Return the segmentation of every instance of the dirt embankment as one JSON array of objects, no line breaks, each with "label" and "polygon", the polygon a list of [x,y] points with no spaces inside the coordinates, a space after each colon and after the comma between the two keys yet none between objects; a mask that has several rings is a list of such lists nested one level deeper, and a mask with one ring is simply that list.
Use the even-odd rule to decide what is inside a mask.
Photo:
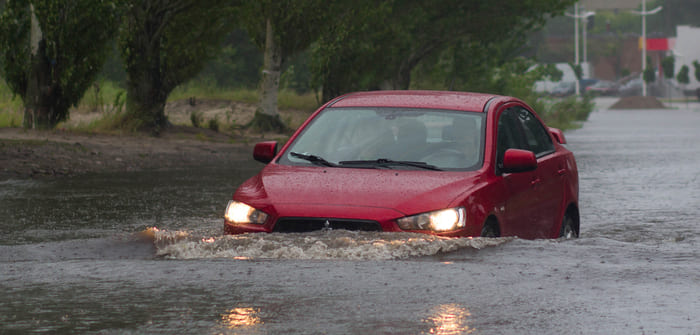
[{"label": "dirt embankment", "polygon": [[[47,178],[78,175],[90,172],[129,171],[147,169],[166,169],[205,164],[227,164],[244,159],[251,159],[253,143],[264,140],[276,140],[283,142],[288,138],[289,134],[259,133],[245,131],[241,127],[253,118],[256,108],[252,105],[223,100],[204,100],[190,101],[185,100],[168,103],[165,112],[173,126],[168,128],[157,137],[140,134],[115,135],[107,134],[87,134],[63,130],[37,131],[14,128],[0,128],[0,181],[10,179]],[[283,110],[279,115],[290,127],[297,128],[311,113],[307,111]],[[88,123],[103,115],[97,112],[72,111],[68,125]],[[226,130],[216,131],[208,129],[208,120],[216,119]],[[191,115],[194,111],[201,116],[201,128],[192,127]]]},{"label": "dirt embankment", "polygon": [[646,97],[640,96],[621,97],[617,102],[610,107],[610,109],[662,109],[667,107],[655,97],[649,96]]},{"label": "dirt embankment", "polygon": [[[146,169],[165,169],[198,164],[226,164],[250,152],[245,142],[233,143],[222,141],[221,134],[202,129],[198,130],[197,135],[182,131],[167,133],[157,138],[144,135],[128,135],[124,136],[99,134],[90,135],[60,131],[30,131],[14,128],[1,128],[0,133],[0,180],[55,177],[79,175],[90,172],[127,171]],[[195,137],[210,136],[208,140],[195,139]]]}]

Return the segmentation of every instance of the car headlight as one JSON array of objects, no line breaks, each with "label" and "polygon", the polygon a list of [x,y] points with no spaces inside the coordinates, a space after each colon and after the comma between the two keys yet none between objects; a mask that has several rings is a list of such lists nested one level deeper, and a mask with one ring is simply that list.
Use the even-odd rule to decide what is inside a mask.
[{"label": "car headlight", "polygon": [[397,220],[397,223],[402,230],[422,230],[445,231],[453,230],[465,227],[466,217],[466,212],[464,207],[458,207],[419,214],[402,218]]},{"label": "car headlight", "polygon": [[235,223],[246,223],[263,224],[266,220],[268,216],[267,214],[248,205],[244,203],[232,200],[228,202],[225,214],[225,218],[230,222]]}]

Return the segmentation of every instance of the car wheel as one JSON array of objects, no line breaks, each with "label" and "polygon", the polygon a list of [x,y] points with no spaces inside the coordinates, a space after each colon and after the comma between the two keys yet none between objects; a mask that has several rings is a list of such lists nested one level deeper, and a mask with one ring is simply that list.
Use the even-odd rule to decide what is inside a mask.
[{"label": "car wheel", "polygon": [[568,239],[577,238],[579,237],[577,231],[575,230],[575,226],[573,218],[572,219],[568,213],[564,216],[562,223],[559,236],[561,238]]},{"label": "car wheel", "polygon": [[481,232],[481,237],[500,237],[500,231],[498,227],[498,225],[495,221],[489,220],[484,225]]}]

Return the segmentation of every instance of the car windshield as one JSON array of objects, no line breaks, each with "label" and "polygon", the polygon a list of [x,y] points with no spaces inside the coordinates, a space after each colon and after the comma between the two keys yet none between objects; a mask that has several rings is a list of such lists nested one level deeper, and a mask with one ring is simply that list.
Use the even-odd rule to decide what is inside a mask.
[{"label": "car windshield", "polygon": [[385,108],[327,108],[317,115],[288,148],[280,160],[280,164],[297,165],[316,165],[333,167],[429,170],[473,170],[481,166],[483,159],[484,113],[425,109]]}]

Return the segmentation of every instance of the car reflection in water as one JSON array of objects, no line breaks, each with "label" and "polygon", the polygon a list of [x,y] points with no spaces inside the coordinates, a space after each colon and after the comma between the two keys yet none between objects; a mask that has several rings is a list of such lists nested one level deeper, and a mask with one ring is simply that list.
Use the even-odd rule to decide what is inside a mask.
[{"label": "car reflection in water", "polygon": [[439,335],[464,334],[472,333],[476,330],[468,325],[469,319],[471,315],[469,311],[457,304],[447,304],[443,305],[440,305],[434,308],[431,316],[424,322],[432,324],[429,333]]}]

